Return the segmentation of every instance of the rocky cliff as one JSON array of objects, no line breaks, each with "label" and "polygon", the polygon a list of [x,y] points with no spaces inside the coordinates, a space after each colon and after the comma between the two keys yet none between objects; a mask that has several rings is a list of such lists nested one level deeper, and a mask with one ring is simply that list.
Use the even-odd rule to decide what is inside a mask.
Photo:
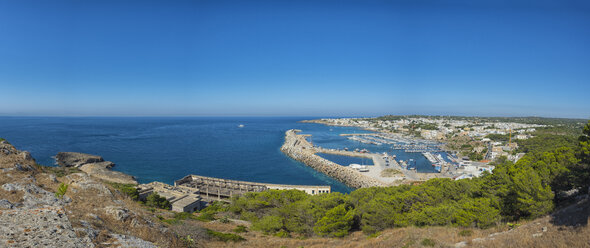
[{"label": "rocky cliff", "polygon": [[[155,221],[155,216],[121,193],[115,190],[95,177],[91,177],[85,173],[55,174],[60,168],[39,166],[28,152],[20,151],[5,141],[0,141],[0,247],[168,247],[178,247],[179,242],[175,235],[164,226]],[[110,166],[98,156],[65,156],[61,153],[59,161],[69,164],[75,163],[82,169],[91,163],[106,168]],[[54,193],[62,183],[69,186],[62,196]]]}]

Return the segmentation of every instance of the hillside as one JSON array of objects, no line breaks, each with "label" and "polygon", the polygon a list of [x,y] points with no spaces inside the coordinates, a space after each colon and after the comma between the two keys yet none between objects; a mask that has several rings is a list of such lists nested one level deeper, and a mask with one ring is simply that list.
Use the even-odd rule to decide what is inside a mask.
[{"label": "hillside", "polygon": [[[284,232],[272,233],[260,231],[249,221],[235,219],[235,215],[215,205],[196,214],[180,214],[148,207],[132,199],[109,184],[72,167],[46,167],[38,165],[28,152],[20,151],[5,141],[0,142],[0,246],[5,247],[208,247],[497,247],[590,247],[590,228],[588,224],[590,213],[590,201],[587,195],[580,195],[571,201],[575,204],[563,204],[552,214],[531,220],[523,219],[515,222],[496,225],[486,229],[474,227],[436,226],[386,228],[370,235],[360,231],[351,230],[349,234],[339,238],[290,234]],[[63,195],[57,194],[62,183],[68,186]]]},{"label": "hillside", "polygon": [[[119,247],[183,247],[182,243],[162,224],[153,221],[153,214],[147,211],[138,204],[108,185],[73,168],[54,168],[37,165],[28,152],[19,151],[6,141],[0,141],[0,247]],[[69,185],[62,197],[55,194],[61,183]]]}]

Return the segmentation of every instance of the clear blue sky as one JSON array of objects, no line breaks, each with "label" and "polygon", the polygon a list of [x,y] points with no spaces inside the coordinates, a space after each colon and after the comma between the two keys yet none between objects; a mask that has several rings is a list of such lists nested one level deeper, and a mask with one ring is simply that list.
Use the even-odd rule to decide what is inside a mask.
[{"label": "clear blue sky", "polygon": [[590,118],[590,1],[556,1],[423,1],[419,0],[391,1],[328,1],[322,0],[216,1],[54,1],[0,0],[0,115],[89,115],[126,116],[193,115],[372,116],[386,114],[442,114],[498,116],[542,116]]}]

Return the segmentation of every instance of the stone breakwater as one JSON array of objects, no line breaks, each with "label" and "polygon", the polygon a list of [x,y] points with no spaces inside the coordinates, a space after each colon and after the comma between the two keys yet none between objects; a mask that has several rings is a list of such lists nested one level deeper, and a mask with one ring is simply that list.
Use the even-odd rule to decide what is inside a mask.
[{"label": "stone breakwater", "polygon": [[350,187],[355,188],[361,188],[377,186],[387,186],[386,183],[380,181],[362,174],[354,170],[325,159],[315,154],[318,151],[305,139],[306,135],[301,135],[297,134],[300,130],[291,129],[286,132],[285,137],[285,141],[281,149],[281,151],[290,157],[301,162],[314,169],[331,177],[340,181]]}]

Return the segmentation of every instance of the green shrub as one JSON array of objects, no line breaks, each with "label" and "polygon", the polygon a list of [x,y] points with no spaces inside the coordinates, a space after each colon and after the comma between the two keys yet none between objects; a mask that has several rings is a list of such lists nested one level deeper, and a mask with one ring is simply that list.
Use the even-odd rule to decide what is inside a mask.
[{"label": "green shrub", "polygon": [[422,240],[421,243],[424,246],[428,246],[432,247],[435,246],[436,242],[431,239],[426,238]]},{"label": "green shrub", "polygon": [[231,221],[225,216],[224,216],[220,219],[218,220],[222,223],[228,223]]},{"label": "green shrub", "polygon": [[192,219],[196,219],[197,217],[191,213],[183,212],[179,212],[175,213],[173,218],[176,219],[181,220]]},{"label": "green shrub", "polygon": [[169,201],[165,198],[160,196],[156,193],[151,193],[146,199],[145,204],[150,207],[154,207],[164,209],[170,209],[171,205]]},{"label": "green shrub", "polygon": [[326,212],[325,216],[320,219],[315,225],[314,230],[317,234],[322,236],[341,237],[346,236],[352,228],[353,221],[354,215],[354,210],[348,210],[343,203],[334,208]]},{"label": "green shrub", "polygon": [[119,191],[130,197],[130,198],[134,200],[138,200],[139,195],[138,192],[136,185],[132,184],[125,184],[109,182],[108,184],[109,184]]},{"label": "green shrub", "polygon": [[211,214],[215,214],[215,213],[228,211],[229,208],[227,203],[222,202],[218,201],[214,201],[214,202],[210,204],[205,208],[199,211],[200,213],[206,212]]},{"label": "green shrub", "polygon": [[63,197],[65,194],[68,188],[68,185],[63,183],[62,182],[55,193],[55,196],[58,198],[63,198]]},{"label": "green shrub", "polygon": [[183,241],[190,247],[195,244],[195,242],[193,238],[189,235],[185,236],[187,237],[183,237],[181,238],[182,240]]},{"label": "green shrub", "polygon": [[247,227],[243,225],[239,225],[232,231],[236,233],[241,233],[248,232],[247,229]]},{"label": "green shrub", "polygon": [[278,216],[268,215],[263,217],[252,225],[252,229],[261,231],[267,234],[272,233],[270,234],[275,233],[282,229],[283,227],[283,219]]},{"label": "green shrub", "polygon": [[244,220],[248,221],[253,223],[259,220],[259,219],[255,213],[247,211],[248,212],[243,212],[241,215],[241,219]]},{"label": "green shrub", "polygon": [[215,220],[214,214],[209,213],[207,212],[203,212],[205,213],[199,213],[201,214],[194,219],[201,221],[206,222],[207,222]]},{"label": "green shrub", "polygon": [[473,230],[463,230],[459,232],[458,235],[461,236],[465,237],[467,236],[471,236],[473,232],[471,231]]},{"label": "green shrub", "polygon": [[245,239],[241,236],[236,234],[219,232],[213,230],[207,229],[206,229],[209,236],[220,241],[226,242],[230,241],[235,242],[244,241]]},{"label": "green shrub", "polygon": [[174,225],[182,223],[182,221],[177,219],[171,218],[173,219],[163,219],[162,222],[172,225]]},{"label": "green shrub", "polygon": [[290,233],[288,231],[284,230],[281,230],[277,232],[274,235],[274,236],[283,238],[287,238],[290,237]]}]

